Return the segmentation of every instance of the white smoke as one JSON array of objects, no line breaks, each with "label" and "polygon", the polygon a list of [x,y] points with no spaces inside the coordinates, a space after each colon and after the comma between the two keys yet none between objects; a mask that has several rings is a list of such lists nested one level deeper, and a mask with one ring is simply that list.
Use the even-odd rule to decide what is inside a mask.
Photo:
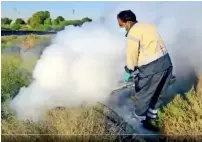
[{"label": "white smoke", "polygon": [[121,64],[124,60],[124,40],[120,40],[120,38],[116,33],[97,24],[84,24],[82,28],[68,27],[66,30],[59,33],[54,40],[52,45],[45,49],[40,59],[39,59],[33,72],[33,77],[34,81],[26,88],[21,88],[20,92],[14,99],[11,104],[12,107],[15,111],[19,119],[29,119],[38,120],[47,110],[58,106],[73,107],[79,106],[83,103],[94,103],[98,101],[106,101],[112,89],[116,86],[116,82],[119,80],[123,70]]},{"label": "white smoke", "polygon": [[[116,21],[116,15],[119,11],[123,10],[130,9],[135,13],[139,22],[143,22],[150,23],[154,24],[157,28],[163,39],[170,54],[173,63],[174,69],[174,73],[177,77],[177,83],[173,86],[176,92],[181,93],[188,90],[193,84],[195,79],[193,79],[193,73],[194,71],[198,72],[202,72],[202,66],[201,68],[202,60],[201,56],[202,54],[202,44],[200,40],[202,39],[202,18],[199,18],[202,12],[202,2],[121,2],[114,6],[115,10],[107,15],[110,17],[105,21],[109,24],[111,28],[119,28],[114,26],[114,24]],[[113,22],[112,22],[108,19],[113,19]]]},{"label": "white smoke", "polygon": [[[125,2],[113,6],[105,15],[105,24],[100,24],[96,22],[85,24],[81,27],[69,27],[59,33],[54,40],[52,45],[46,48],[36,66],[33,72],[34,81],[26,88],[22,88],[18,94],[11,103],[12,108],[16,113],[19,119],[31,119],[38,120],[47,110],[57,106],[75,107],[85,102],[88,103],[107,100],[112,89],[116,86],[116,82],[120,79],[123,72],[124,72],[123,67],[125,63],[125,39],[124,34],[119,31],[116,20],[116,16],[119,11],[126,9],[131,9],[137,16],[137,20],[140,22],[148,22],[156,25],[166,44],[174,66],[174,72],[177,76],[179,80],[188,77],[189,73],[194,69],[201,72],[202,58],[199,56],[202,55],[201,45],[202,33],[202,20],[200,17],[200,13],[202,13],[202,6],[201,2]],[[184,81],[179,81],[176,87],[177,89],[184,86],[180,83]]]}]

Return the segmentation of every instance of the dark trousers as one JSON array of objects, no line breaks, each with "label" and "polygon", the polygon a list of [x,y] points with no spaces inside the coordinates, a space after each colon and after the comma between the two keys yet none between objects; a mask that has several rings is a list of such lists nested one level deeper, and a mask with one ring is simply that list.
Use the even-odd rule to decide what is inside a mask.
[{"label": "dark trousers", "polygon": [[149,75],[143,78],[137,77],[135,84],[135,92],[134,94],[136,99],[135,100],[135,113],[138,115],[146,115],[147,117],[156,118],[157,113],[157,109],[162,105],[164,101],[164,96],[166,99],[166,94],[168,86],[169,86],[169,82],[172,76],[172,66],[166,70],[155,74]]}]

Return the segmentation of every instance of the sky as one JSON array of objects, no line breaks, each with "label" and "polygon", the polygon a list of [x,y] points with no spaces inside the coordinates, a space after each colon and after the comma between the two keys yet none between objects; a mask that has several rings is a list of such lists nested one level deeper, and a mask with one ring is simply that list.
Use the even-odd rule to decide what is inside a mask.
[{"label": "sky", "polygon": [[[78,19],[82,18],[87,17],[94,19],[99,19],[100,17],[103,13],[104,9],[113,5],[119,2],[80,2],[62,1],[58,2],[54,1],[7,1],[3,1],[1,4],[1,13],[2,13],[1,17],[9,17],[13,19],[20,18],[28,19],[31,15],[37,11],[44,10],[50,11],[51,17],[55,18],[58,16],[62,16],[67,19]],[[73,10],[75,11],[73,15]]]},{"label": "sky", "polygon": [[[1,17],[8,17],[14,20],[14,19],[18,18],[22,18],[26,20],[34,13],[38,11],[46,10],[50,12],[51,18],[55,18],[58,16],[63,16],[67,20],[81,19],[85,17],[89,17],[94,21],[98,20],[102,17],[105,17],[111,15],[112,18],[116,18],[116,14],[122,10],[129,9],[133,10],[140,20],[147,22],[157,15],[161,15],[165,17],[165,14],[167,10],[171,13],[173,13],[169,15],[179,15],[180,9],[185,8],[195,12],[195,7],[202,7],[202,3],[200,2],[147,2],[143,1],[123,2],[101,1],[103,2],[93,1],[87,1],[89,2],[83,1],[46,1],[1,1],[1,13],[2,13]],[[74,14],[72,13],[74,9]],[[163,15],[160,13],[164,13]]]}]

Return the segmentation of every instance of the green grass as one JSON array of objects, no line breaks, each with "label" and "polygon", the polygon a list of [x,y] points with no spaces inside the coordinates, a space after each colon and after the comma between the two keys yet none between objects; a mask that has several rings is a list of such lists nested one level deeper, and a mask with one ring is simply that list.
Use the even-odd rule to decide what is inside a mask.
[{"label": "green grass", "polygon": [[[17,94],[19,89],[23,86],[27,86],[31,81],[31,73],[29,72],[24,68],[19,68],[21,64],[22,61],[19,55],[1,55],[2,66],[1,73],[1,82],[2,80],[1,89],[1,102],[2,104],[8,100],[13,96]],[[5,118],[7,116],[7,112],[5,112],[2,108],[1,112],[2,112],[1,118]]]},{"label": "green grass", "polygon": [[19,68],[21,61],[22,61],[18,55],[3,55],[1,56],[2,62],[2,68],[1,72],[2,76],[1,80],[2,82],[1,90],[2,94],[1,98],[2,100],[0,101],[4,102],[7,98],[8,97],[10,97],[15,94],[17,90],[21,87],[25,85],[28,85],[29,81],[28,76],[26,76],[23,78],[21,74],[22,70]]}]

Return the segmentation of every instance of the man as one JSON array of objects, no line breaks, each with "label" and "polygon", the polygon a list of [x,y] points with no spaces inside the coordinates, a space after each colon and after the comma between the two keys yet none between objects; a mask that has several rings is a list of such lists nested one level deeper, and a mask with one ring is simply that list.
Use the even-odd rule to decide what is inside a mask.
[{"label": "man", "polygon": [[162,40],[157,30],[153,25],[149,24],[139,23],[136,19],[136,15],[130,10],[126,10],[120,12],[117,16],[118,23],[121,28],[125,28],[127,32],[126,35],[127,39],[126,60],[124,79],[125,82],[128,82],[131,77],[135,84],[135,88],[136,106],[135,111],[136,115],[141,116],[146,116],[146,119],[142,121],[144,127],[149,129],[153,128],[151,124],[151,120],[155,119],[157,116],[157,110],[163,102],[163,98],[166,93],[167,87],[168,89],[169,82],[172,76],[172,69],[173,69],[170,57]]}]

